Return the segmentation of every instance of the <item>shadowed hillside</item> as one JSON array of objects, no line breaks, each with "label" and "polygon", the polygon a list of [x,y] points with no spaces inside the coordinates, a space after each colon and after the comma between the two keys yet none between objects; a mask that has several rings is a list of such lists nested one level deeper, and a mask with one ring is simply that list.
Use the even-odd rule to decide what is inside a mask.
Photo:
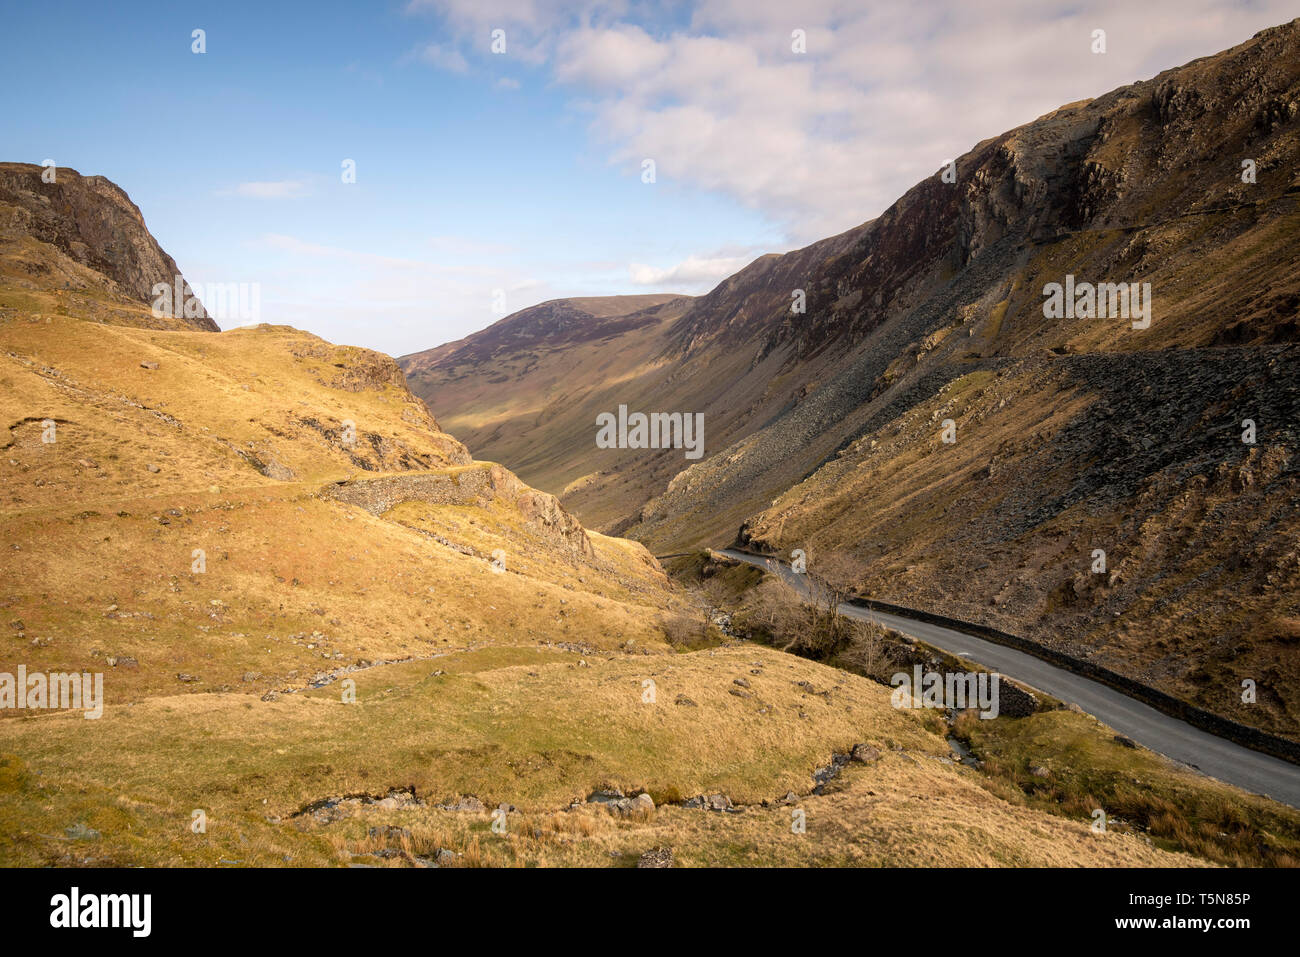
[{"label": "shadowed hillside", "polygon": [[[616,463],[616,454],[602,454],[593,446],[591,428],[598,414],[614,409],[625,394],[655,392],[671,372],[670,331],[692,301],[687,296],[641,295],[551,301],[525,309],[464,340],[398,359],[413,392],[435,409],[446,409],[444,419],[475,453],[509,464],[530,482],[564,496],[569,503],[583,502],[588,522],[598,526],[617,524],[681,468],[681,453],[660,455],[650,468],[630,471],[601,472],[601,463]],[[598,489],[597,499],[583,499],[584,487]]]},{"label": "shadowed hillside", "polygon": [[[535,422],[535,445],[574,450],[548,474],[585,477],[555,491],[582,519],[643,541],[658,554],[734,539],[785,553],[797,547],[849,574],[851,586],[874,597],[993,624],[1095,660],[1246,723],[1300,737],[1295,610],[1300,588],[1296,471],[1300,208],[1300,20],[1221,53],[1057,111],[979,144],[956,161],[954,182],[936,172],[871,222],[793,253],[763,257],[691,304],[650,349],[653,372],[609,391],[608,406],[705,413],[707,459],[691,466],[677,454],[601,449],[560,420]],[[1046,288],[1076,280],[1082,284],[1150,284],[1149,316],[1044,310]],[[580,381],[605,381],[595,357],[572,354]],[[458,415],[455,393],[425,395],[439,415]],[[1240,700],[1246,678],[1258,684],[1258,701]],[[1106,551],[1105,571],[1094,572],[1094,548]],[[807,311],[791,311],[800,291]],[[616,339],[598,355],[618,354]]]},{"label": "shadowed hillside", "polygon": [[[276,325],[216,332],[153,327],[147,305],[120,291],[119,279],[77,264],[56,246],[11,233],[0,281],[0,411],[3,415],[0,674],[102,675],[101,714],[86,701],[6,703],[0,715],[0,863],[7,865],[327,865],[634,864],[647,852],[685,864],[882,863],[1195,865],[1204,861],[1125,828],[1098,842],[1086,822],[992,792],[973,770],[954,763],[937,718],[891,707],[889,690],[864,676],[727,638],[640,544],[587,531],[552,495],[528,487],[501,465],[474,460],[408,390],[393,359]],[[1280,855],[1293,843],[1289,812],[1146,755],[1124,757],[1223,808],[1226,794],[1261,808]],[[1114,755],[1122,751],[1092,719],[1074,714],[1075,732]],[[812,841],[789,826],[794,802],[814,820]],[[491,809],[508,822],[505,835],[488,842]],[[86,247],[81,262],[110,263],[112,250]],[[67,275],[66,290],[25,278]],[[101,201],[116,208],[121,192],[103,184]]]}]

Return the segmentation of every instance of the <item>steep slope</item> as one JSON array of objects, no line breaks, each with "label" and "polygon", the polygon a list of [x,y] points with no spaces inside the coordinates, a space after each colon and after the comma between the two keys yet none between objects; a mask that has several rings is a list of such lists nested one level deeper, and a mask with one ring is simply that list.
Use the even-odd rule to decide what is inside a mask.
[{"label": "steep slope", "polygon": [[287,327],[265,325],[220,333],[154,326],[139,289],[175,264],[144,231],[139,213],[113,183],[61,169],[50,191],[30,187],[35,168],[8,166],[4,183],[38,214],[14,204],[0,260],[0,297],[11,304],[0,317],[0,399],[5,547],[0,555],[1,600],[13,639],[0,654],[0,670],[109,670],[112,704],[178,691],[284,691],[335,679],[340,670],[485,642],[509,645],[568,640],[606,648],[628,642],[666,649],[659,618],[683,606],[643,546],[588,533],[552,496],[529,488],[502,466],[474,460],[411,393],[393,359],[363,349],[340,347]]},{"label": "steep slope", "polygon": [[[392,359],[280,327],[242,329],[218,335],[103,326],[63,317],[33,317],[0,323],[4,475],[5,551],[0,556],[6,617],[24,637],[8,647],[0,671],[20,664],[54,670],[102,667],[106,657],[131,663],[114,671],[116,694],[240,687],[249,672],[262,691],[305,683],[322,671],[482,641],[589,640],[663,642],[646,613],[675,603],[660,572],[641,546],[587,534],[551,497],[528,488],[499,466],[474,461],[407,390]],[[549,608],[551,628],[537,631],[538,608]]]},{"label": "steep slope", "polygon": [[591,524],[609,524],[623,518],[658,490],[680,469],[680,455],[665,456],[630,483],[618,487],[602,470],[616,464],[617,450],[600,450],[594,446],[592,424],[599,413],[616,408],[621,395],[655,389],[669,361],[667,332],[689,306],[689,297],[657,295],[556,300],[525,309],[464,340],[398,359],[412,388],[476,454],[507,463],[533,485],[566,495],[570,503],[582,500],[582,487],[597,481],[605,498],[585,510]]},{"label": "steep slope", "polygon": [[[671,477],[657,496],[619,522],[609,519],[668,457],[633,449],[609,452],[614,463],[562,497],[581,517],[646,542],[657,554],[734,538],[786,552],[798,546],[874,597],[976,618],[1089,656],[1245,722],[1294,736],[1300,734],[1294,613],[1300,582],[1296,553],[1296,343],[1300,336],[1300,208],[1300,21],[1292,21],[1226,51],[1050,114],[978,145],[956,161],[955,183],[934,175],[912,189],[878,219],[800,251],[762,258],[701,298],[671,327],[653,379],[631,381],[617,396],[632,409],[703,412],[708,457]],[[1150,283],[1150,323],[1122,313],[1096,318],[1043,308],[1050,284]],[[548,434],[545,439],[592,461],[569,435]],[[1107,550],[1107,572],[1092,574],[1093,548]],[[1240,700],[1247,677],[1259,687],[1256,703]],[[806,296],[806,313],[791,311],[798,290]]]},{"label": "steep slope", "polygon": [[[1007,254],[980,253],[935,296],[868,335],[858,357],[807,404],[713,461],[680,477],[633,534],[653,542],[696,524],[720,503],[776,497],[772,507],[746,523],[740,538],[758,546],[806,550],[876,597],[990,623],[1119,670],[1220,713],[1288,736],[1300,736],[1295,610],[1300,592],[1296,461],[1300,397],[1296,384],[1300,265],[1296,258],[1300,32],[1294,24],[1265,33],[1241,47],[1054,116],[1053,125],[1069,117],[1084,149],[1056,181],[1071,188],[1030,209],[1061,218],[1042,240],[1032,218],[956,235]],[[1150,282],[1154,315],[1146,330],[1123,318],[1046,318],[1044,288],[1070,274],[1091,282]],[[1024,135],[1007,143],[1011,165],[963,222],[995,222],[993,199],[1036,188],[1015,148]],[[1256,160],[1257,183],[1241,183],[1241,158]]]},{"label": "steep slope", "polygon": [[[783,490],[864,430],[876,407],[905,395],[928,375],[930,390],[997,357],[1092,352],[1134,354],[1131,375],[1140,380],[1143,355],[1166,349],[1291,341],[1295,335],[1296,138],[1297,28],[1294,24],[1268,32],[1238,48],[1054,114],[976,147],[957,161],[958,183],[944,183],[937,175],[918,185],[878,219],[851,234],[800,278],[798,268],[776,285],[765,276],[739,274],[711,306],[706,296],[678,327],[688,368],[694,355],[736,338],[734,315],[762,314],[761,332],[747,341],[758,357],[780,356],[785,377],[819,377],[824,385],[770,424],[750,416],[746,440],[679,478],[680,496],[667,495],[632,533],[659,546],[723,532],[740,511]],[[1045,318],[1042,289],[1071,273],[1082,282],[1151,282],[1155,302],[1151,327],[1140,331],[1123,319]],[[789,287],[808,290],[808,315],[791,315]],[[1239,157],[1255,159],[1257,183],[1243,184]]]},{"label": "steep slope", "polygon": [[[1094,841],[1085,822],[992,795],[973,770],[954,764],[934,718],[892,708],[887,687],[766,648],[713,647],[680,655],[665,639],[665,618],[695,612],[641,545],[588,532],[555,500],[494,463],[474,461],[407,389],[392,359],[276,325],[222,332],[151,328],[109,275],[86,269],[76,294],[0,315],[0,413],[3,417],[0,562],[0,865],[283,864],[622,863],[663,838],[681,845],[687,863],[1198,864],[1126,830]],[[101,676],[102,706],[37,697],[33,675]],[[814,771],[857,744],[874,749],[879,765],[850,769],[835,792],[813,794]],[[763,851],[773,835],[790,834],[788,793],[835,825]],[[583,796],[618,786],[672,806],[617,815]],[[710,815],[685,804],[694,794],[729,795],[753,808],[749,815]],[[1269,802],[1211,786],[1261,810],[1270,833],[1296,830]],[[488,805],[507,810],[511,837],[485,849]],[[8,261],[0,296],[33,295],[20,266]],[[1145,754],[1151,768],[1210,793],[1189,774]],[[25,708],[12,700],[15,675],[27,675]],[[87,248],[86,262],[106,262],[108,250]],[[35,248],[16,237],[18,263]]]},{"label": "steep slope", "polygon": [[[1008,361],[937,385],[934,392],[880,407],[866,433],[748,522],[739,536],[753,548],[806,551],[812,568],[830,568],[860,593],[1002,628],[1136,678],[1239,721],[1295,738],[1300,723],[1294,682],[1300,668],[1297,598],[1300,593],[1300,489],[1295,462],[1300,350],[1292,348],[1186,350],[1133,358],[1101,355]],[[1243,416],[1268,425],[1254,446],[1241,442]],[[940,422],[955,422],[957,442],[945,445]]]},{"label": "steep slope", "polygon": [[[82,177],[76,170],[17,163],[0,163],[0,286],[4,286],[0,315],[7,309],[73,315],[97,321],[157,328],[189,328],[216,332],[217,327],[182,276],[174,260],[164,252],[146,228],[142,214],[120,187],[101,176]],[[155,299],[152,290],[159,282],[182,290],[184,302],[177,303],[172,316],[156,317],[148,307]]]}]

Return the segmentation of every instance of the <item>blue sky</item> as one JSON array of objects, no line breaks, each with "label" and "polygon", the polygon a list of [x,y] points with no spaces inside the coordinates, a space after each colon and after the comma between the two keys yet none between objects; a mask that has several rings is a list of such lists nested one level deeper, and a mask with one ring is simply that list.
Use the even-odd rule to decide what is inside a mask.
[{"label": "blue sky", "polygon": [[[508,312],[556,296],[665,291],[702,292],[761,252],[788,249],[868,220],[915,182],[978,141],[1052,109],[1237,43],[1291,15],[1284,3],[1152,2],[1145,5],[1031,2],[861,4],[842,0],[561,3],[544,0],[421,0],[316,3],[28,3],[7,5],[0,43],[0,78],[7,92],[0,159],[57,164],[112,178],[141,208],[150,229],[192,282],[260,282],[262,321],[291,323],[336,341],[402,354],[461,337],[496,320],[493,295],[503,291]],[[1107,54],[1090,52],[1091,31],[1107,30]],[[343,160],[356,160],[356,183],[340,182]],[[206,53],[191,52],[193,29],[206,31]],[[505,30],[506,53],[491,52],[493,29]],[[656,162],[656,182],[642,183],[642,160]],[[792,50],[794,30],[803,30],[807,53]]]}]

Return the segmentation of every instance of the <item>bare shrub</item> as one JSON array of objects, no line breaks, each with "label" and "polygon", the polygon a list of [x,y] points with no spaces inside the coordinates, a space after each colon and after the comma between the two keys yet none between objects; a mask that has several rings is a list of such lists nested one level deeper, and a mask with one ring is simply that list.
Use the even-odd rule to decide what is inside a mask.
[{"label": "bare shrub", "polygon": [[840,653],[839,658],[847,668],[874,677],[883,677],[885,672],[893,670],[895,639],[895,633],[876,622],[852,620],[850,636],[846,646]]},{"label": "bare shrub", "polygon": [[862,621],[841,613],[840,606],[851,597],[851,564],[833,559],[818,559],[816,574],[812,569],[795,579],[783,574],[769,574],[750,595],[741,612],[740,620],[753,636],[764,639],[783,650],[818,661],[834,661],[845,667],[879,679],[889,669],[894,657],[896,634],[875,622]]},{"label": "bare shrub", "polygon": [[677,613],[664,616],[662,627],[667,642],[677,649],[688,649],[700,647],[711,643],[713,639],[709,619],[702,611],[696,614]]}]

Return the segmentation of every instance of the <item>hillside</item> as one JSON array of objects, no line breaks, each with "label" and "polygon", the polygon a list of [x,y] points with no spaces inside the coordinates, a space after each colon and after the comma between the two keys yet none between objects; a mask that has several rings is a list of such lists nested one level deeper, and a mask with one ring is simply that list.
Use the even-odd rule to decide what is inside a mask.
[{"label": "hillside", "polygon": [[[652,377],[628,379],[609,399],[639,409],[704,413],[707,459],[593,448],[591,424],[581,443],[565,423],[537,423],[537,444],[574,450],[549,473],[588,476],[575,486],[549,485],[581,519],[642,541],[658,554],[733,539],[784,553],[798,547],[872,597],[988,623],[1099,662],[1246,723],[1300,738],[1296,604],[1300,589],[1296,467],[1300,209],[1300,21],[1292,21],[1228,50],[1053,113],[980,143],[956,161],[956,183],[929,176],[873,221],[793,253],[761,258],[691,304],[665,332]],[[1044,309],[1047,288],[1076,279],[1081,283],[1150,283],[1150,323],[1119,314],[1095,319]],[[454,393],[425,396],[440,415],[458,415]],[[631,509],[628,489],[660,489]],[[1258,684],[1258,702],[1240,700],[1245,678]],[[791,312],[793,291],[806,293],[807,313]],[[1094,548],[1106,551],[1106,571],[1093,573]],[[578,365],[573,378],[604,380]]]},{"label": "hillside", "polygon": [[[533,485],[563,494],[571,506],[582,501],[587,523],[600,526],[618,522],[658,490],[680,469],[680,455],[664,455],[620,485],[620,473],[601,469],[618,467],[620,452],[594,448],[590,429],[598,414],[614,409],[626,391],[653,392],[670,369],[669,331],[690,305],[690,298],[662,294],[557,300],[524,309],[465,339],[398,359],[412,391],[442,412],[443,420],[476,454],[507,463]],[[599,488],[600,498],[588,501],[581,490],[590,483]]]},{"label": "hillside", "polygon": [[[763,647],[726,641],[640,544],[587,531],[551,495],[528,487],[499,464],[474,460],[409,391],[394,360],[277,325],[220,332],[150,326],[150,311],[109,273],[112,251],[87,247],[76,266],[58,246],[11,234],[0,284],[0,412],[4,417],[0,675],[78,673],[102,676],[102,711],[4,707],[0,714],[0,865],[314,865],[635,864],[644,852],[669,847],[680,864],[871,863],[1190,865],[1205,863],[1126,826],[1098,839],[1083,812],[1070,817],[991,789],[976,771],[953,761],[942,721],[890,706],[890,690],[869,679]],[[1198,777],[1146,752],[1134,757],[1087,717],[1068,714],[1075,737],[1213,804],[1212,829],[1237,801],[1259,810],[1258,832],[1286,859],[1299,833],[1290,811]],[[61,274],[81,283],[70,296],[27,279]],[[808,813],[807,833],[791,830],[791,803]],[[103,185],[101,201],[119,208],[120,190]],[[489,830],[498,805],[507,833]],[[861,761],[840,767],[856,744]],[[682,620],[697,637],[682,644]]]},{"label": "hillside", "polygon": [[[193,301],[193,293],[173,259],[163,251],[146,227],[140,211],[120,187],[101,176],[82,177],[76,170],[17,163],[0,163],[0,315],[14,312],[74,315],[95,321],[155,328],[190,328],[215,332],[218,328],[200,301]],[[155,300],[152,290],[157,282],[176,288],[178,281],[185,301],[174,310],[176,318],[154,316],[147,306]]]}]

